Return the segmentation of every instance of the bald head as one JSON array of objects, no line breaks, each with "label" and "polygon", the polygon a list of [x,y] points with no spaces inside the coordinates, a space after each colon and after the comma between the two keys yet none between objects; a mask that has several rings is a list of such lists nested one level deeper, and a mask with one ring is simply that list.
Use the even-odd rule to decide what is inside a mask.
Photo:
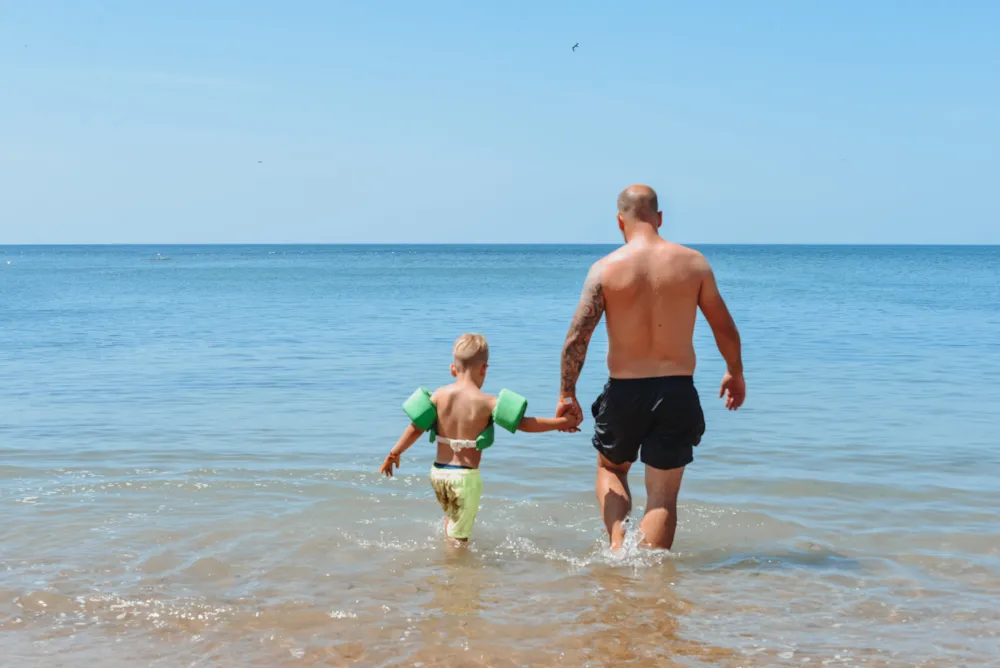
[{"label": "bald head", "polygon": [[618,199],[618,211],[624,218],[634,220],[642,220],[651,222],[655,220],[659,211],[657,195],[653,188],[643,185],[631,185],[621,192]]}]

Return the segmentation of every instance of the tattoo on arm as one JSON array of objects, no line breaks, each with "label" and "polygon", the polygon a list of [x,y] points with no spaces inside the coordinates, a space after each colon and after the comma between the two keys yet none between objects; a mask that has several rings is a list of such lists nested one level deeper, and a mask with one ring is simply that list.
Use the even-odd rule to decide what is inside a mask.
[{"label": "tattoo on arm", "polygon": [[561,392],[563,396],[575,396],[576,384],[583,367],[591,337],[605,310],[604,296],[600,270],[596,266],[587,276],[579,305],[571,323],[563,348],[561,362]]}]

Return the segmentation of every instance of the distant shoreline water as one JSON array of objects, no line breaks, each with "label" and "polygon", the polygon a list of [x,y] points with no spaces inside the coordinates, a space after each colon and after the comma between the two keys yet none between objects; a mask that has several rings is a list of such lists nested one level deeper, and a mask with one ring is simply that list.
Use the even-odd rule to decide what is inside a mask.
[{"label": "distant shoreline water", "polygon": [[[390,664],[579,666],[680,664],[794,666],[995,665],[1000,652],[1000,450],[997,446],[1000,356],[1000,246],[703,245],[743,336],[749,400],[739,413],[727,413],[716,396],[723,365],[705,322],[696,325],[697,373],[708,428],[682,486],[676,552],[609,554],[596,508],[589,413],[581,434],[499,435],[482,462],[483,502],[470,550],[455,553],[440,544],[441,515],[427,479],[434,449],[423,439],[406,453],[397,479],[382,480],[375,470],[406,422],[399,405],[416,386],[448,383],[451,344],[462,331],[484,332],[492,350],[486,389],[512,388],[542,415],[555,410],[561,344],[589,263],[616,245],[145,245],[0,247],[0,574],[0,623],[7,662],[20,665],[207,665]],[[577,389],[588,407],[606,379],[607,336],[598,328]],[[637,517],[645,504],[641,466],[632,478]]]}]

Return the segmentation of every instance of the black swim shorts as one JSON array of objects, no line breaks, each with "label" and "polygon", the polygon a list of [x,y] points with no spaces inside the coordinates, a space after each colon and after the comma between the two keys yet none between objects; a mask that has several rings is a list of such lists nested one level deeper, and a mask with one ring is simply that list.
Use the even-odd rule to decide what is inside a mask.
[{"label": "black swim shorts", "polygon": [[596,425],[592,441],[595,448],[614,464],[633,463],[639,456],[641,447],[641,461],[650,467],[666,470],[683,467],[693,462],[693,448],[699,444],[705,431],[705,422],[698,394],[691,376],[671,376],[637,379],[610,379],[591,408]]}]

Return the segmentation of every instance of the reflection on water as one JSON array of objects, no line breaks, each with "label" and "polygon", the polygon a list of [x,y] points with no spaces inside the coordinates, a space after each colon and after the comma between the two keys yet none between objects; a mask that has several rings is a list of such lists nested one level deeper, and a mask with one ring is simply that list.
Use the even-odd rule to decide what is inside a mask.
[{"label": "reflection on water", "polygon": [[723,549],[703,551],[696,559],[688,559],[687,563],[700,566],[705,569],[730,570],[751,570],[755,571],[790,568],[817,568],[825,570],[839,569],[851,571],[861,569],[862,565],[859,560],[836,552],[829,548],[810,543],[798,549],[788,549],[764,553],[732,552]]},{"label": "reflection on water", "polygon": [[[745,513],[682,503],[686,549],[673,555],[637,549],[635,533],[622,552],[613,554],[603,543],[593,503],[505,502],[502,491],[491,499],[489,518],[469,548],[454,548],[441,538],[438,512],[420,474],[375,486],[368,475],[271,471],[268,475],[216,468],[178,475],[147,468],[107,477],[100,469],[63,469],[53,484],[32,489],[31,513],[15,514],[0,550],[5,577],[0,592],[0,628],[12,658],[58,666],[94,659],[113,666],[138,661],[145,665],[346,665],[627,665],[915,665],[990,665],[1000,641],[996,553],[979,567],[948,568],[941,558],[899,559],[915,544],[904,534],[889,535],[881,552],[844,540],[837,546],[797,540],[783,545],[781,522],[760,523],[755,545],[725,548],[708,539],[722,530],[738,537]],[[31,530],[42,519],[59,522],[60,531],[40,534]],[[29,498],[23,488],[4,493],[8,503]],[[939,657],[927,656],[930,631]]]}]

